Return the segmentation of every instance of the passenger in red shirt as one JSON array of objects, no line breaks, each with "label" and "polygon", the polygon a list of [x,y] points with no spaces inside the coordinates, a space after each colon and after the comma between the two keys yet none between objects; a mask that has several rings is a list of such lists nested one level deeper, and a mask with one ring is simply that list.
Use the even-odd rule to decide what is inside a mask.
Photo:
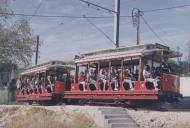
[{"label": "passenger in red shirt", "polygon": [[83,85],[83,91],[87,91],[86,90],[85,84],[87,83],[85,83],[86,77],[84,73],[85,72],[81,72],[79,78],[78,79],[79,83]]}]

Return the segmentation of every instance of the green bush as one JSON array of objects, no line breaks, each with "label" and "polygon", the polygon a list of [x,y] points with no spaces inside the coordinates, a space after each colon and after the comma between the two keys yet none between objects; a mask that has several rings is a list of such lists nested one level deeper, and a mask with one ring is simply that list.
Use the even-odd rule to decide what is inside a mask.
[{"label": "green bush", "polygon": [[8,91],[6,90],[0,90],[0,104],[8,104]]}]

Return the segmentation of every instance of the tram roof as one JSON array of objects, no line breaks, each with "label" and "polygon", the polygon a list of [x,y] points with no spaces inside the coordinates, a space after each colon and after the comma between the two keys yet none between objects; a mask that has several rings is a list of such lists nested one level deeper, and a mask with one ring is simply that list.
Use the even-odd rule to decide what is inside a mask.
[{"label": "tram roof", "polygon": [[172,50],[168,47],[157,43],[155,44],[146,44],[138,45],[123,47],[108,49],[100,50],[83,54],[76,59],[75,58],[75,63],[81,63],[86,62],[97,61],[113,59],[124,58],[128,58],[140,56],[145,56],[154,54],[155,55],[162,56],[162,52],[165,53],[163,54],[169,58],[173,58],[182,56],[182,54],[178,52]]},{"label": "tram roof", "polygon": [[26,69],[22,72],[21,73],[20,75],[25,75],[35,73],[39,73],[44,72],[48,70],[57,70],[66,72],[74,69],[73,64],[73,62],[71,61],[66,61],[68,62],[64,61],[63,61],[53,60],[55,61],[50,61],[36,65]]}]

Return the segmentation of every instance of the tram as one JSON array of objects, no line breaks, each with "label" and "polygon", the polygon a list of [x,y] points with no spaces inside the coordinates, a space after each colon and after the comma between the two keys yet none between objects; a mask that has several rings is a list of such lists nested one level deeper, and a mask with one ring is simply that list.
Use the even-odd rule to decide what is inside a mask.
[{"label": "tram", "polygon": [[[136,102],[141,101],[143,102],[148,101],[175,101],[182,96],[180,93],[180,80],[179,75],[177,75],[167,62],[168,60],[174,58],[179,57],[183,54],[172,50],[170,48],[160,44],[144,44],[142,45],[138,45],[132,46],[101,50],[80,55],[75,57],[73,66],[68,67],[65,65],[67,68],[62,68],[67,75],[67,79],[62,82],[55,80],[54,88],[52,92],[47,92],[47,84],[42,90],[41,94],[33,92],[31,94],[25,93],[22,89],[16,99],[20,101],[26,100],[24,101],[32,100],[30,101],[43,100],[52,100],[54,95],[59,94],[59,100],[65,102],[79,102],[83,101],[90,102],[94,101],[96,102],[100,101],[107,102],[119,102],[126,103],[132,101]],[[34,72],[38,72],[40,71],[33,68],[33,71],[27,70],[20,74],[24,76],[28,74],[32,74]],[[59,65],[53,65],[54,69],[59,69]],[[44,71],[50,70],[47,67]],[[46,79],[48,79],[47,75],[45,75]],[[45,97],[41,96],[45,94]]]},{"label": "tram", "polygon": [[17,81],[18,94],[16,98],[18,102],[19,101],[22,101],[27,102],[31,105],[33,101],[37,102],[41,104],[53,104],[62,101],[63,94],[66,89],[66,84],[70,84],[68,82],[69,77],[70,79],[70,71],[75,69],[74,68],[74,67],[69,64],[73,62],[55,61],[50,61],[45,63],[37,65],[27,69],[20,73],[19,78]]}]

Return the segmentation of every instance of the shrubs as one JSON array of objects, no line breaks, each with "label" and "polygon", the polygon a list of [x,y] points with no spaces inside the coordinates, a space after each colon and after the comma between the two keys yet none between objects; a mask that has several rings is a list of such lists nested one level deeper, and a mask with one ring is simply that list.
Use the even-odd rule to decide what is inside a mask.
[{"label": "shrubs", "polygon": [[8,102],[8,91],[4,89],[5,90],[0,90],[0,104],[7,104]]}]

